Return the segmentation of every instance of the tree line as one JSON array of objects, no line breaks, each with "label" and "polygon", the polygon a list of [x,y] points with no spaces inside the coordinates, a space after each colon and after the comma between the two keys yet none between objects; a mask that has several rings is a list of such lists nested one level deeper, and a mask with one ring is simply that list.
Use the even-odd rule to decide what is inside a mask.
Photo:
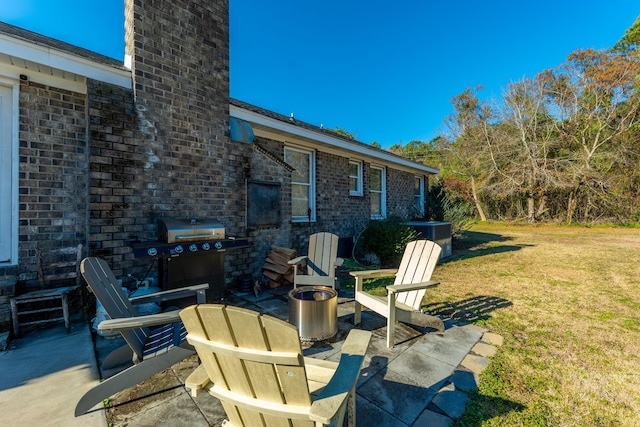
[{"label": "tree line", "polygon": [[613,48],[605,50],[584,49],[573,52],[556,68],[544,70],[534,77],[521,79],[508,85],[499,99],[480,99],[481,87],[469,88],[451,100],[454,113],[445,120],[445,130],[442,135],[428,142],[413,141],[405,145],[394,145],[389,150],[407,157],[440,168],[440,174],[432,184],[431,199],[443,208],[444,215],[473,217],[482,220],[525,220],[529,222],[595,223],[600,222],[628,223],[640,221],[640,17]]}]

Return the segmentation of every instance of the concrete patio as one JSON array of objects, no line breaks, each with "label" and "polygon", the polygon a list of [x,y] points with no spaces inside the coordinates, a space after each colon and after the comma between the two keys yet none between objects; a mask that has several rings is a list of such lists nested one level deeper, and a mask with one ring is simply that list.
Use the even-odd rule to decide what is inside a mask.
[{"label": "concrete patio", "polygon": [[[194,400],[183,386],[185,377],[198,365],[197,357],[193,356],[137,386],[120,393],[108,401],[108,408],[98,407],[77,419],[72,414],[78,398],[99,379],[96,358],[101,359],[112,349],[123,344],[122,338],[109,339],[96,335],[92,341],[89,325],[78,320],[73,323],[71,334],[65,334],[63,325],[33,331],[11,345],[8,351],[0,353],[0,419],[3,425],[68,425],[105,426],[108,420],[115,425],[140,426],[168,425],[199,426],[219,426],[226,417],[218,400],[205,393]],[[364,310],[361,328],[372,331],[373,335],[357,388],[357,423],[364,426],[447,426],[463,413],[468,398],[467,392],[476,388],[480,372],[488,365],[491,357],[502,342],[502,338],[479,327],[445,319],[446,330],[442,336],[428,330],[418,330],[399,323],[396,332],[396,346],[392,349],[386,348],[386,319]],[[354,300],[348,292],[340,291],[338,308],[338,333],[335,340],[303,344],[305,355],[325,359],[337,360],[344,339],[352,326]],[[251,309],[286,320],[288,316],[287,296],[290,286],[263,291],[257,299],[253,294],[231,294],[226,303]],[[103,377],[115,372],[102,372]]]}]

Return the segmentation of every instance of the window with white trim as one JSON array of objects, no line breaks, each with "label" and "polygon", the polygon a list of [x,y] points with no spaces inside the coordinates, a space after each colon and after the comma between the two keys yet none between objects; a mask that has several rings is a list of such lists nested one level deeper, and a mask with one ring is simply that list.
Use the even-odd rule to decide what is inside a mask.
[{"label": "window with white trim", "polygon": [[350,160],[349,165],[349,190],[351,196],[363,196],[363,184],[362,180],[363,174],[363,170],[362,161]]},{"label": "window with white trim", "polygon": [[425,202],[424,181],[424,176],[415,176],[414,185],[414,202],[415,216],[420,218],[424,216],[425,209],[424,200]]},{"label": "window with white trim", "polygon": [[0,80],[0,265],[17,263],[17,199],[17,188],[18,184],[17,169],[17,126],[18,114],[17,97],[18,85]]},{"label": "window with white trim", "polygon": [[371,166],[370,173],[370,188],[371,210],[371,219],[382,219],[386,217],[386,175],[384,167],[375,166]]},{"label": "window with white trim", "polygon": [[284,152],[285,162],[293,168],[291,179],[292,209],[292,221],[297,222],[315,221],[316,217],[315,212],[315,155],[314,151],[307,150],[289,147],[285,147]]}]

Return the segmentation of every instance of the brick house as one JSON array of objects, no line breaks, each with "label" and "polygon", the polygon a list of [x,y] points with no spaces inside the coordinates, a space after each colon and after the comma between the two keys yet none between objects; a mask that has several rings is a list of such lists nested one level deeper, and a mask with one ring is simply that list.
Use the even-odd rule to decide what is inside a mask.
[{"label": "brick house", "polygon": [[[135,259],[127,242],[134,240],[156,240],[158,217],[209,218],[223,223],[228,235],[248,239],[249,247],[228,252],[225,257],[225,283],[231,287],[241,275],[259,276],[261,263],[272,244],[305,250],[309,232],[331,231],[348,240],[357,234],[369,220],[388,216],[415,217],[423,207],[428,176],[439,171],[326,130],[229,97],[229,40],[228,1],[185,0],[170,2],[125,0],[125,49],[128,64],[0,22],[0,260],[0,331],[9,329],[9,297],[43,286],[38,277],[42,256],[47,262],[73,258],[76,245],[84,244],[84,254],[106,258],[117,276],[145,274],[151,261]],[[276,196],[278,208],[265,217],[252,203],[251,192],[255,188]]]}]

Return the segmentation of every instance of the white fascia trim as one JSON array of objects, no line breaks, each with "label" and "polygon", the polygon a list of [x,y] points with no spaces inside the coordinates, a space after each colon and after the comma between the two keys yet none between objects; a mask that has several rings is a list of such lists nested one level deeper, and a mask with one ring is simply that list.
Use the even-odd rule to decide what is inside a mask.
[{"label": "white fascia trim", "polygon": [[[420,171],[431,174],[438,174],[440,170],[424,165],[419,165],[409,160],[390,155],[371,148],[319,133],[293,125],[289,125],[281,121],[264,116],[258,113],[230,105],[230,115],[237,118],[261,125],[305,139],[319,142],[350,153],[354,153],[356,158],[364,156],[389,164],[400,166],[404,169],[409,169],[413,171]],[[254,133],[259,134],[260,133],[254,129]]]},{"label": "white fascia trim", "polygon": [[132,87],[131,72],[126,70],[122,70],[103,64],[98,63],[85,58],[50,48],[31,43],[2,34],[0,34],[0,51],[8,55],[48,66],[96,80],[120,86],[129,89]]},{"label": "white fascia trim", "polygon": [[49,74],[48,73],[25,69],[14,65],[7,64],[0,62],[0,76],[8,77],[16,80],[20,80],[20,75],[26,75],[30,81],[41,84],[82,94],[87,94],[87,87],[86,78],[78,75],[76,80],[62,78],[62,77]]}]

